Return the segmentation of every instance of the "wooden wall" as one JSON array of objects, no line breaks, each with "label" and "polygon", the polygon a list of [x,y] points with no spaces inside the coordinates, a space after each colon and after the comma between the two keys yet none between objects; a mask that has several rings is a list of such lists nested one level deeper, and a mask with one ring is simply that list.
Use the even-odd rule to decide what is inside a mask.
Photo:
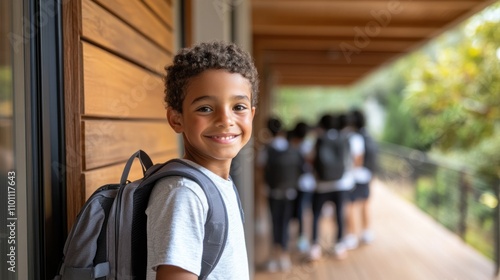
[{"label": "wooden wall", "polygon": [[[64,43],[65,57],[65,85],[67,177],[68,222],[70,227],[82,204],[98,186],[108,183],[118,182],[125,161],[138,149],[142,149],[152,156],[153,162],[161,162],[178,155],[178,138],[166,122],[163,98],[163,81],[164,67],[171,62],[174,51],[173,7],[170,0],[81,0],[67,2],[63,8]],[[141,174],[140,168],[134,168],[130,179],[137,179]]]}]

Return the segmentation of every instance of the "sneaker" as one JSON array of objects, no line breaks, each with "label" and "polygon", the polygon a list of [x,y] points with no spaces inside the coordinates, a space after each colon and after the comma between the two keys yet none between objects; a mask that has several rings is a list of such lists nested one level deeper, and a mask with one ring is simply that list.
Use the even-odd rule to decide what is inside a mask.
[{"label": "sneaker", "polygon": [[298,251],[302,253],[307,253],[305,252],[309,251],[310,247],[308,239],[305,236],[301,236],[298,241],[297,243],[297,247]]},{"label": "sneaker", "polygon": [[364,230],[361,236],[361,242],[365,244],[369,244],[373,242],[374,238],[374,233],[370,230]]},{"label": "sneaker", "polygon": [[339,242],[333,246],[333,252],[334,256],[338,259],[343,259],[347,257],[347,251],[346,246],[343,242]]},{"label": "sneaker", "polygon": [[355,235],[349,234],[344,238],[342,242],[347,250],[352,250],[358,247],[358,239]]},{"label": "sneaker", "polygon": [[280,268],[280,270],[286,272],[290,271],[292,267],[292,263],[289,255],[285,255],[281,256],[279,264]]},{"label": "sneaker", "polygon": [[279,270],[279,266],[277,261],[273,259],[271,260],[269,260],[265,265],[265,270],[269,272],[278,272]]},{"label": "sneaker", "polygon": [[321,245],[315,244],[311,246],[309,253],[309,260],[314,261],[318,260],[321,258],[322,254],[322,250],[320,246]]}]

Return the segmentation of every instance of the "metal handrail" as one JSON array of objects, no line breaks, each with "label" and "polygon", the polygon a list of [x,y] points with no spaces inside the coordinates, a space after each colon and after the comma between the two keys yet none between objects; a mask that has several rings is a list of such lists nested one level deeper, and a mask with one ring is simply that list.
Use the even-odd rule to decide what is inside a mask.
[{"label": "metal handrail", "polygon": [[[487,180],[462,163],[450,162],[443,158],[439,158],[420,151],[384,142],[379,142],[379,169],[377,175],[378,179],[384,181],[398,192],[403,195],[439,222],[459,236],[465,241],[494,261],[495,265],[495,276],[499,276],[500,266],[500,209],[498,203],[500,199],[500,184],[493,186],[485,185]],[[480,244],[473,244],[466,238],[469,231],[479,235],[484,243],[483,248],[479,248]],[[478,227],[480,219],[493,220],[493,227],[487,231],[483,231],[483,227]],[[421,205],[426,203],[430,206],[422,209]],[[493,251],[488,252],[488,248]]]}]

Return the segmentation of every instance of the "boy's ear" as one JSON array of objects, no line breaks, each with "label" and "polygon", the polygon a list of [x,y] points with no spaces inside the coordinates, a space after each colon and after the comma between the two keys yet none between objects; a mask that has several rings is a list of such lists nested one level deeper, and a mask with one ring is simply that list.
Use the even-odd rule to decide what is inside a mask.
[{"label": "boy's ear", "polygon": [[169,123],[173,130],[177,133],[182,133],[183,131],[182,114],[175,110],[171,108],[168,108],[167,111],[167,119]]}]

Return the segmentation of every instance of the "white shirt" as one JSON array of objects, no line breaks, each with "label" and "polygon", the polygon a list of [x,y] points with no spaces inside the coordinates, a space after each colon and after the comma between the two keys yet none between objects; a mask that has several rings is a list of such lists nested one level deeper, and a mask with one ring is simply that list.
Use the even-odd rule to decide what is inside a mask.
[{"label": "white shirt", "polygon": [[[350,136],[349,140],[352,156],[364,156],[365,150],[365,142],[363,136],[358,133],[354,133]],[[353,173],[354,179],[356,183],[362,183],[362,184],[370,182],[372,176],[371,172],[367,168],[363,166],[353,167],[352,171]]]},{"label": "white shirt", "polygon": [[[160,265],[174,265],[198,275],[200,274],[205,222],[207,217],[208,205],[206,195],[199,185],[188,179],[176,176],[172,176],[159,180],[152,191],[146,213],[148,217],[147,225],[148,261],[147,279],[152,280],[156,279],[156,268]],[[210,171],[190,161],[184,160],[199,169],[213,180],[221,194],[228,214],[228,236],[225,248],[219,261],[207,279],[249,279],[248,259],[247,255],[243,225],[237,198],[232,181],[223,179]]]}]

